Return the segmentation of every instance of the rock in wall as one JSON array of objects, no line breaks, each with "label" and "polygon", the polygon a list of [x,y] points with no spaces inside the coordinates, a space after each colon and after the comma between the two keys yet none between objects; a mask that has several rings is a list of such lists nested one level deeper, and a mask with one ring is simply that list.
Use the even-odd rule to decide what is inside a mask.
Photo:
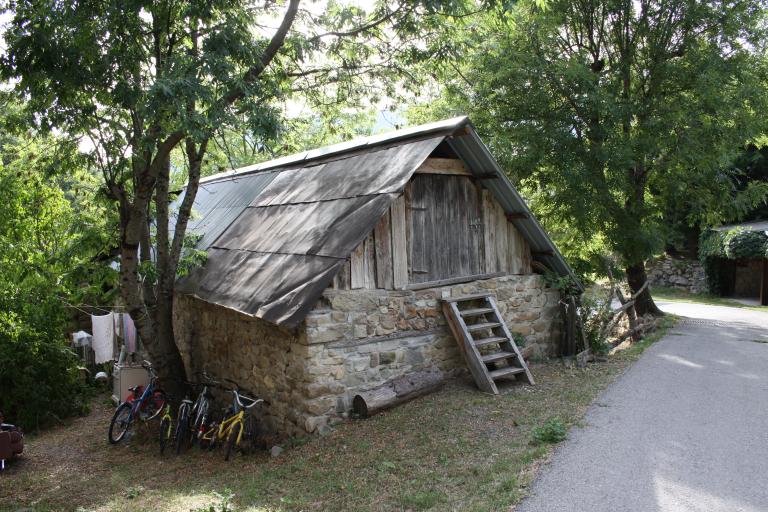
[{"label": "rock in wall", "polygon": [[675,288],[686,290],[692,293],[700,293],[706,290],[706,278],[703,266],[698,260],[672,257],[667,255],[648,261],[646,265],[647,273],[651,287],[656,286],[660,287]]}]

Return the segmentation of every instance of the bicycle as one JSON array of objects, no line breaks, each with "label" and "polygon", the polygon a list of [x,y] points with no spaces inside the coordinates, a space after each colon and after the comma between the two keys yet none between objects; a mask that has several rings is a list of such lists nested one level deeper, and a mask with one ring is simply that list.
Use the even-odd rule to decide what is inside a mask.
[{"label": "bicycle", "polygon": [[190,435],[190,428],[189,424],[190,412],[193,403],[190,399],[186,398],[181,401],[177,415],[177,422],[174,435],[175,437],[175,441],[176,455],[180,454],[183,446],[186,443],[187,439]]},{"label": "bicycle", "polygon": [[126,401],[122,402],[116,409],[109,426],[108,437],[110,444],[117,444],[123,439],[137,417],[146,422],[156,418],[164,410],[167,403],[167,398],[165,392],[156,388],[158,381],[157,375],[152,366],[147,360],[142,365],[148,372],[150,376],[150,383],[145,387],[140,385],[129,388],[130,394]]},{"label": "bicycle", "polygon": [[204,372],[200,373],[207,382],[202,383],[202,388],[191,409],[191,415],[194,419],[191,430],[192,436],[192,443],[202,446],[201,441],[205,433],[209,428],[211,395],[209,388],[221,384],[213,379]]},{"label": "bicycle", "polygon": [[253,399],[241,394],[241,389],[237,383],[228,379],[223,379],[235,385],[234,389],[230,390],[233,394],[233,402],[228,414],[221,421],[203,434],[202,440],[207,441],[211,449],[226,439],[225,461],[229,460],[233,450],[240,447],[244,437],[253,444],[256,434],[256,419],[250,414],[245,414],[256,405],[266,402],[262,399]]}]

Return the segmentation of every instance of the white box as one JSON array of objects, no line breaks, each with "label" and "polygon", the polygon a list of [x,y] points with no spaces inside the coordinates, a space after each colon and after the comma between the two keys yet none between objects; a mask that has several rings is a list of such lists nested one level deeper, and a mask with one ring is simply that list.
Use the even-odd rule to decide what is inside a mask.
[{"label": "white box", "polygon": [[149,375],[146,369],[139,365],[119,364],[115,364],[113,372],[113,394],[112,398],[116,403],[120,403],[126,400],[130,393],[129,388],[139,385],[147,386],[149,382]]}]

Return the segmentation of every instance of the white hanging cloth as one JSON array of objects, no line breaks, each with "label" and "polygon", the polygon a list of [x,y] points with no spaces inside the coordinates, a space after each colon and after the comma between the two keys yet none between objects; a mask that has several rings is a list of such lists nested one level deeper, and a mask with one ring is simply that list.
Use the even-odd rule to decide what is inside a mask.
[{"label": "white hanging cloth", "polygon": [[84,331],[79,331],[72,333],[73,346],[78,347],[91,346],[92,341],[92,335]]},{"label": "white hanging cloth", "polygon": [[94,363],[99,364],[113,360],[114,336],[115,332],[113,314],[109,314],[100,316],[91,315],[93,335],[92,342],[92,347],[94,351]]}]

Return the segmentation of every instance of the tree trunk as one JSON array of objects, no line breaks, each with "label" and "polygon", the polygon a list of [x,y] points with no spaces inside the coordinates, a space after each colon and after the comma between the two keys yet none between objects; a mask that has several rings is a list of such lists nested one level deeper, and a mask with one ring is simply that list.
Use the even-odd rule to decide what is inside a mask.
[{"label": "tree trunk", "polygon": [[[656,316],[663,316],[664,314],[656,305],[651,295],[649,288],[645,288],[638,296],[635,302],[635,310],[638,316],[642,316],[649,314]],[[637,293],[645,283],[647,279],[644,263],[640,263],[626,267],[625,269],[629,286],[633,294]]]},{"label": "tree trunk", "polygon": [[[158,283],[143,282],[139,274],[139,246],[148,246],[147,227],[149,205],[156,185],[156,171],[152,177],[149,170],[145,167],[136,179],[133,198],[121,197],[120,218],[121,230],[120,259],[120,285],[121,295],[129,313],[134,321],[143,346],[161,381],[161,385],[165,390],[177,395],[182,394],[185,375],[183,364],[173,336],[172,317],[172,309],[173,277],[165,278],[162,269],[158,267]],[[143,261],[150,261],[148,252],[143,252],[141,256]],[[164,215],[167,223],[167,209]],[[171,286],[166,286],[169,278]],[[163,183],[167,183],[166,175]]]}]

